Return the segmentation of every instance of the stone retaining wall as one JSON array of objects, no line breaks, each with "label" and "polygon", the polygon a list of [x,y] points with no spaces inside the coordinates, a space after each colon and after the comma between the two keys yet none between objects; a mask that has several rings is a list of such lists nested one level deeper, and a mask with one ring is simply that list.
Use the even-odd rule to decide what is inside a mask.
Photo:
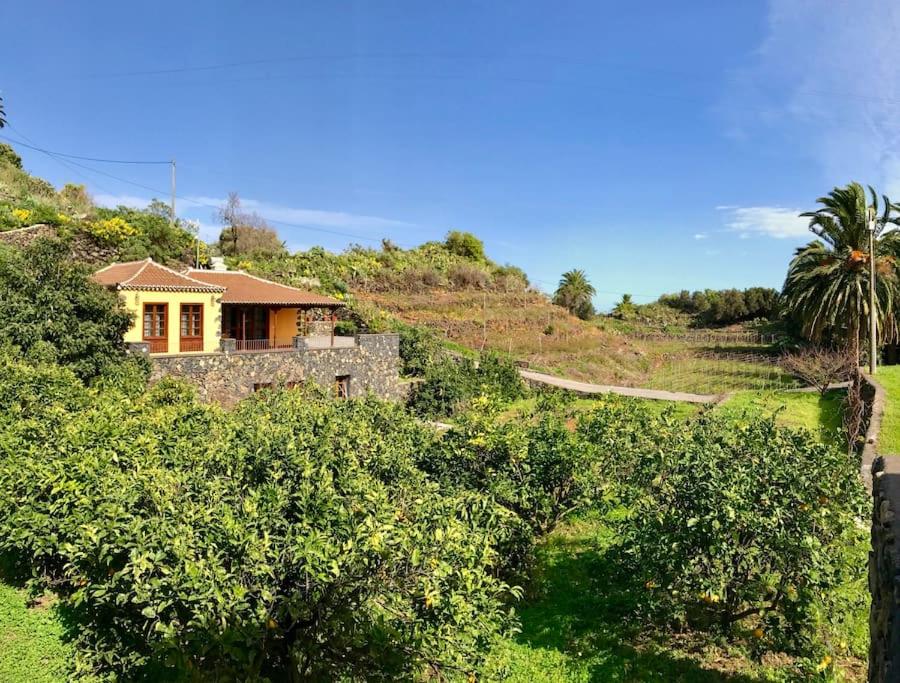
[{"label": "stone retaining wall", "polygon": [[[68,242],[72,259],[78,261],[92,265],[99,265],[109,263],[116,260],[118,253],[117,248],[99,243],[89,235],[82,233],[76,233],[70,237]],[[6,244],[19,248],[24,248],[40,238],[58,238],[59,234],[56,227],[45,224],[38,224],[28,227],[0,232],[0,243]]]},{"label": "stone retaining wall", "polygon": [[869,683],[900,683],[900,546],[897,541],[900,525],[900,456],[877,457],[872,469],[874,506],[872,524],[872,547],[869,560],[869,588],[871,592],[869,670],[868,677]]},{"label": "stone retaining wall", "polygon": [[399,334],[366,334],[359,335],[355,346],[342,348],[294,349],[257,352],[151,356],[153,367],[151,382],[166,376],[182,378],[196,385],[203,400],[230,405],[248,396],[260,385],[282,385],[296,383],[313,382],[329,389],[333,387],[337,377],[349,377],[349,396],[354,397],[371,392],[382,398],[397,400],[403,398],[404,390],[399,380]]}]

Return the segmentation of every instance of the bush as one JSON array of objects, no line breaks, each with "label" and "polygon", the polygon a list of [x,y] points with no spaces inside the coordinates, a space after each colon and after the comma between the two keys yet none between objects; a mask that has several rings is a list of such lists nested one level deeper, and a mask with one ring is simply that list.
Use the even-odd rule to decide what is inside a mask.
[{"label": "bush", "polygon": [[482,289],[486,288],[489,282],[489,276],[487,272],[478,266],[469,264],[457,264],[450,268],[448,276],[453,287],[460,289]]},{"label": "bush", "polygon": [[358,328],[356,323],[352,320],[340,320],[335,322],[334,331],[336,336],[355,336],[358,332]]},{"label": "bush", "polygon": [[494,288],[507,292],[514,291],[524,291],[530,284],[529,280],[525,271],[517,266],[507,264],[495,268],[492,274]]},{"label": "bush", "polygon": [[820,394],[824,395],[833,384],[850,379],[856,369],[856,364],[851,353],[844,351],[837,351],[819,347],[808,347],[798,351],[782,355],[781,365],[788,373],[797,377],[819,390]]},{"label": "bush", "polygon": [[539,536],[549,533],[564,515],[592,498],[599,488],[591,472],[591,449],[568,428],[564,414],[540,403],[534,414],[512,422],[504,422],[499,417],[500,405],[485,396],[474,400],[471,409],[457,416],[454,428],[447,433],[437,448],[428,453],[422,463],[424,469],[449,485],[487,493],[518,515],[534,534]]},{"label": "bush", "polygon": [[121,362],[125,355],[123,336],[131,324],[131,316],[121,305],[115,293],[106,290],[89,279],[87,270],[68,261],[68,247],[62,242],[51,240],[38,240],[26,249],[0,248],[0,341],[17,347],[27,355],[35,345],[46,344],[53,348],[57,362],[69,367],[82,379],[89,379],[102,373],[109,365]]},{"label": "bush", "polygon": [[22,159],[9,144],[4,143],[0,143],[0,164],[7,164],[12,166],[17,169],[22,169]]},{"label": "bush", "polygon": [[445,241],[445,245],[447,250],[451,253],[466,259],[476,261],[486,261],[483,242],[470,232],[452,231],[447,234]]},{"label": "bush", "polygon": [[[72,396],[29,383],[44,393],[42,407],[67,413],[68,420],[36,437],[20,419],[2,425],[0,444],[0,550],[31,561],[37,586],[53,585],[79,622],[82,641],[80,670],[133,681],[152,662],[168,662],[172,679],[189,675],[192,679],[413,680],[457,670],[474,673],[491,638],[510,621],[505,601],[517,593],[495,577],[510,515],[485,497],[467,491],[443,492],[416,468],[411,456],[429,448],[433,435],[397,407],[372,400],[340,402],[297,391],[264,391],[229,413],[200,404],[178,382],[164,381],[136,401],[100,391],[81,413],[69,412],[68,404],[83,394],[74,377],[57,370]],[[11,383],[32,370],[5,372],[0,364],[0,396],[8,397]],[[35,403],[29,388],[11,409]]]},{"label": "bush", "polygon": [[170,207],[154,199],[145,211],[122,206],[113,209],[97,209],[95,222],[87,224],[86,231],[102,240],[106,239],[101,232],[97,235],[98,228],[92,227],[107,221],[115,221],[116,225],[121,226],[120,220],[131,228],[120,230],[108,241],[118,246],[120,260],[137,260],[149,257],[160,263],[178,261],[193,262],[194,238],[178,220],[172,225]]},{"label": "bush", "polygon": [[401,375],[409,377],[421,377],[425,375],[429,366],[435,361],[441,349],[440,343],[434,333],[426,328],[402,324],[397,324],[396,329],[400,336],[399,345],[399,351],[401,362]]},{"label": "bush", "polygon": [[102,243],[118,245],[130,237],[135,237],[140,231],[119,216],[114,216],[110,218],[86,222],[82,227],[83,231],[90,235]]},{"label": "bush", "polygon": [[416,387],[410,398],[410,406],[418,415],[430,419],[444,418],[452,415],[477,396],[486,395],[501,401],[513,401],[523,397],[527,392],[515,366],[494,353],[484,353],[477,364],[471,359],[444,358],[433,363],[426,370],[423,382]]},{"label": "bush", "polygon": [[812,648],[820,604],[828,614],[838,585],[865,568],[845,566],[843,549],[859,532],[858,523],[865,513],[866,499],[854,463],[838,450],[814,440],[810,434],[778,428],[772,419],[753,419],[736,427],[733,421],[705,418],[657,436],[662,447],[643,450],[642,457],[633,459],[629,483],[634,496],[630,514],[620,528],[626,549],[653,602],[674,616],[698,624],[711,623],[727,630],[741,620],[754,619],[770,642],[802,649]]},{"label": "bush", "polygon": [[441,274],[431,267],[423,267],[406,270],[402,275],[402,279],[405,286],[408,290],[414,291],[422,289],[432,289],[440,287],[446,284]]}]

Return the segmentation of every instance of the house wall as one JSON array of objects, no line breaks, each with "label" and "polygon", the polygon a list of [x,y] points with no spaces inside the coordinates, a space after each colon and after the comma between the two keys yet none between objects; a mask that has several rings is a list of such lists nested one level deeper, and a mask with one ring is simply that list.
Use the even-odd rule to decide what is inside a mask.
[{"label": "house wall", "polygon": [[298,336],[298,308],[281,308],[279,309],[273,309],[270,319],[270,336],[277,345],[291,345],[293,337]]},{"label": "house wall", "polygon": [[351,398],[370,392],[384,399],[400,400],[404,393],[399,378],[399,334],[358,335],[356,346],[315,349],[298,349],[240,353],[189,354],[169,356],[151,356],[153,368],[151,382],[167,376],[183,379],[195,385],[202,400],[231,405],[253,393],[254,385],[271,383],[277,386],[292,383],[313,382],[331,390],[337,376],[350,376],[349,388]]},{"label": "house wall", "polygon": [[180,304],[203,304],[203,351],[198,353],[211,353],[217,351],[220,346],[221,314],[221,293],[140,291],[126,290],[119,293],[127,309],[136,315],[132,326],[125,335],[125,342],[143,342],[143,304],[148,303],[168,303],[168,318],[167,322],[168,338],[168,353],[179,353],[180,325]]}]

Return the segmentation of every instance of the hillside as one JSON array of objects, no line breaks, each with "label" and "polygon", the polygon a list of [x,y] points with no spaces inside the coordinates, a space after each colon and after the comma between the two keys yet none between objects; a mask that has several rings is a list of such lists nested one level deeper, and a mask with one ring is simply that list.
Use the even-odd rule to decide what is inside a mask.
[{"label": "hillside", "polygon": [[[780,380],[765,366],[749,367],[744,359],[727,366],[721,362],[721,338],[711,345],[674,342],[668,335],[682,334],[705,320],[722,325],[729,317],[752,318],[772,302],[762,290],[680,293],[640,307],[624,299],[612,316],[600,316],[588,322],[577,318],[531,286],[523,269],[491,259],[478,236],[453,230],[443,239],[404,249],[386,239],[376,248],[353,244],[338,254],[319,247],[288,254],[272,228],[258,215],[235,212],[234,232],[222,243],[200,244],[201,260],[209,254],[224,253],[230,266],[297,287],[316,290],[348,302],[347,331],[357,328],[376,330],[394,329],[403,324],[429,329],[450,348],[466,351],[494,350],[543,371],[585,381],[701,392],[765,387]],[[92,253],[91,263],[150,258],[178,267],[192,262],[196,241],[188,226],[176,218],[173,225],[167,204],[155,200],[144,210],[125,207],[111,209],[97,206],[82,186],[69,184],[58,190],[45,180],[28,174],[13,148],[0,144],[0,242],[4,232],[37,224],[44,225],[62,237],[93,248],[72,249],[77,258]],[[724,377],[724,381],[709,381],[711,375]]]},{"label": "hillside", "polygon": [[545,295],[532,290],[514,293],[465,290],[461,291],[435,290],[416,294],[357,292],[356,298],[409,324],[424,326],[436,332],[444,339],[468,348],[494,350],[528,362],[533,367],[577,379],[620,384],[641,383],[650,368],[646,349],[622,335],[606,332],[569,314],[566,310],[551,303]]},{"label": "hillside", "polygon": [[37,225],[45,225],[61,237],[90,245],[75,251],[99,254],[99,258],[91,259],[100,263],[113,260],[136,260],[151,257],[160,262],[174,265],[191,263],[195,252],[195,239],[187,225],[177,219],[173,223],[169,205],[155,200],[144,210],[120,206],[113,209],[97,206],[83,185],[67,184],[58,190],[48,181],[30,174],[23,168],[21,159],[11,146],[0,143],[0,234]]}]

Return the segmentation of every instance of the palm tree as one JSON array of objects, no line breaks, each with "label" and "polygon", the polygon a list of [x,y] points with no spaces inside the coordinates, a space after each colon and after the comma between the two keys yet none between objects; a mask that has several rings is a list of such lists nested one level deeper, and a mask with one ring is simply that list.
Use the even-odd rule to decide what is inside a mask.
[{"label": "palm tree", "polygon": [[593,315],[594,311],[591,299],[596,292],[594,288],[590,283],[584,271],[579,269],[574,269],[563,273],[552,302],[564,307],[572,313],[583,319],[587,319]]},{"label": "palm tree", "polygon": [[870,261],[868,220],[875,220],[876,313],[880,343],[893,341],[897,335],[895,307],[900,291],[896,266],[900,245],[900,232],[893,228],[900,224],[900,218],[891,214],[899,208],[884,195],[881,207],[875,191],[870,187],[871,204],[867,199],[865,189],[855,181],[844,188],[835,188],[828,195],[817,200],[822,208],[801,215],[810,218],[810,230],[820,238],[798,248],[789,266],[782,294],[786,312],[800,324],[803,334],[810,340],[847,344],[854,359],[858,360],[860,337],[869,314],[869,283]]},{"label": "palm tree", "polygon": [[0,97],[0,128],[4,128],[7,124],[4,107],[2,97]]}]

